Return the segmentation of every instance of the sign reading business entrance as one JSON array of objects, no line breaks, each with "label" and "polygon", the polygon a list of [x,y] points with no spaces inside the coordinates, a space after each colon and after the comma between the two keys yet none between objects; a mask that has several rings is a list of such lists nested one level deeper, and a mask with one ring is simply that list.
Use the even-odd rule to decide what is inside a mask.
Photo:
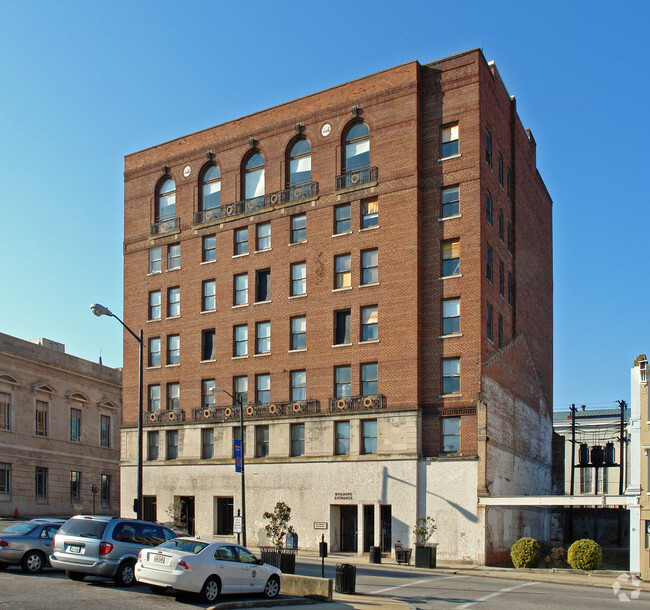
[{"label": "sign reading business entrance", "polygon": [[353,501],[353,493],[351,492],[335,492],[334,495],[334,500],[337,501]]}]

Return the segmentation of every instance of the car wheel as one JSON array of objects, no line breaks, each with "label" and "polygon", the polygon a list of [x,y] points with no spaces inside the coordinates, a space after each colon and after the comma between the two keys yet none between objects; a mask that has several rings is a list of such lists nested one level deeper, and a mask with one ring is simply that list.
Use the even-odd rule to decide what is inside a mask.
[{"label": "car wheel", "polygon": [[45,563],[45,556],[39,551],[28,551],[23,557],[21,564],[23,570],[31,574],[39,573],[43,568]]},{"label": "car wheel", "polygon": [[155,585],[149,585],[150,591],[154,594],[160,595],[165,593],[166,587]]},{"label": "car wheel", "polygon": [[280,580],[276,575],[272,575],[268,580],[266,584],[264,589],[264,593],[267,598],[275,598],[278,594],[280,590]]},{"label": "car wheel", "polygon": [[201,594],[202,601],[206,603],[211,603],[215,601],[219,596],[220,592],[220,584],[219,580],[215,577],[211,575],[206,581],[202,589]]},{"label": "car wheel", "polygon": [[123,587],[128,587],[133,585],[136,581],[134,571],[135,563],[130,560],[123,562],[119,567],[115,576],[114,579],[117,585]]},{"label": "car wheel", "polygon": [[66,571],[66,576],[70,579],[74,581],[83,581],[86,575],[83,573],[70,571]]},{"label": "car wheel", "polygon": [[6,570],[9,566],[9,564],[8,563],[0,562],[0,571]]}]

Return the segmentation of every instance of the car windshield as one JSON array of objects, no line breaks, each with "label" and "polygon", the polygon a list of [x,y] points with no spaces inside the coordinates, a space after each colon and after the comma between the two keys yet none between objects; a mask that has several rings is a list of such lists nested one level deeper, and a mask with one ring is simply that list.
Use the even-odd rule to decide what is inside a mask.
[{"label": "car windshield", "polygon": [[174,539],[159,545],[159,548],[164,548],[183,551],[195,554],[199,553],[208,546],[208,544],[190,540]]},{"label": "car windshield", "polygon": [[17,523],[10,526],[3,530],[4,532],[25,535],[29,534],[39,526],[38,524],[30,523]]},{"label": "car windshield", "polygon": [[58,532],[60,534],[89,538],[101,538],[107,525],[107,521],[100,521],[92,519],[87,519],[82,518],[78,519],[72,519],[62,525]]}]

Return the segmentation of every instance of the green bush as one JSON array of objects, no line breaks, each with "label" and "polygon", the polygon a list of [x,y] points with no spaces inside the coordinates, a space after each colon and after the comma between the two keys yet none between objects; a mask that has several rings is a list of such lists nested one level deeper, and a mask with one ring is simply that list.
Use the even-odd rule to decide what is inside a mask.
[{"label": "green bush", "polygon": [[524,537],[515,542],[511,548],[511,558],[515,568],[527,568],[536,567],[540,559],[541,549],[538,541],[529,537]]},{"label": "green bush", "polygon": [[602,550],[600,545],[594,541],[589,539],[581,539],[574,542],[569,549],[567,559],[570,566],[575,569],[590,570],[594,570],[598,568],[602,561]]}]

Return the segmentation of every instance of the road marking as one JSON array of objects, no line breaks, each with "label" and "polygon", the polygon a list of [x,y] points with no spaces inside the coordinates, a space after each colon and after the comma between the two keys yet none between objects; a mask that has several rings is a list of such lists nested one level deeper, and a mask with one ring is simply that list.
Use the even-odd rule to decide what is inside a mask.
[{"label": "road marking", "polygon": [[427,583],[438,582],[442,580],[456,578],[466,578],[469,576],[463,575],[452,575],[450,576],[446,576],[411,582],[396,586],[386,588],[370,592],[369,595],[375,595],[398,589]]},{"label": "road marking", "polygon": [[456,607],[459,610],[471,607],[475,604],[483,602],[498,596],[523,587],[535,584],[534,582],[526,582],[521,584],[499,590],[476,600]]}]

